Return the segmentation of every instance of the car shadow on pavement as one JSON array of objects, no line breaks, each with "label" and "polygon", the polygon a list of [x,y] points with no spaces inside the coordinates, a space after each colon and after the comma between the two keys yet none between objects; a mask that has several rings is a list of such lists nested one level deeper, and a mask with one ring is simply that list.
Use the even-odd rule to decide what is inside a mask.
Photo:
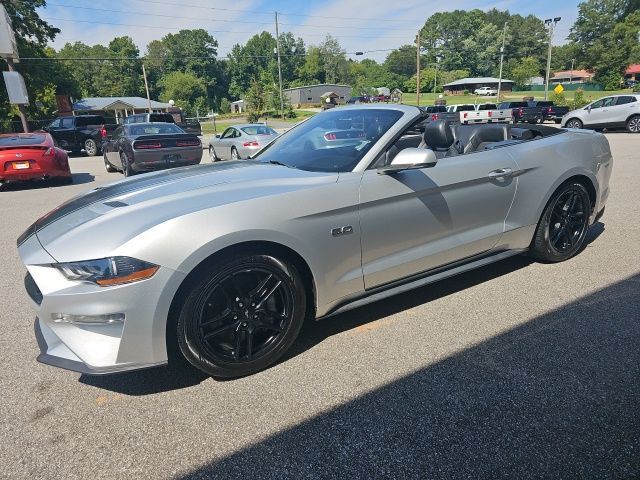
[{"label": "car shadow on pavement", "polygon": [[90,183],[96,179],[92,174],[83,172],[81,173],[72,173],[72,180],[70,184],[67,179],[52,178],[45,180],[33,180],[0,184],[0,191],[14,191],[33,190],[51,188],[55,188],[72,185]]},{"label": "car shadow on pavement", "polygon": [[[525,256],[516,256],[500,262],[490,265],[383,300],[319,321],[306,321],[300,334],[290,351],[271,368],[307,351],[332,336],[358,327],[466,289],[528,266],[533,261]],[[93,376],[81,375],[79,381],[85,384],[127,395],[139,396],[192,387],[210,378],[183,360],[169,366],[102,376]],[[599,222],[589,229],[586,245],[595,240],[604,230],[604,225]],[[217,381],[233,381],[219,378]]]},{"label": "car shadow on pavement", "polygon": [[637,410],[640,399],[640,273],[558,308],[513,329],[414,372],[222,458],[217,456],[215,444],[210,446],[210,462],[183,474],[182,478],[235,478],[270,479],[339,478],[493,479],[566,478],[640,478],[640,417]]}]

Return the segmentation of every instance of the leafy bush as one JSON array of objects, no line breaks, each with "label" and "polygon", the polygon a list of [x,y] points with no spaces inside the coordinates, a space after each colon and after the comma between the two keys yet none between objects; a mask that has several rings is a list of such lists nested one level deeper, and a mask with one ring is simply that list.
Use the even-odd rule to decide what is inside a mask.
[{"label": "leafy bush", "polygon": [[231,109],[231,102],[226,98],[222,98],[220,102],[220,113],[224,114],[226,113],[230,113]]},{"label": "leafy bush", "polygon": [[259,121],[260,115],[256,112],[250,112],[247,116],[247,122],[250,123],[258,123]]},{"label": "leafy bush", "polygon": [[568,103],[565,95],[564,92],[558,93],[554,91],[552,95],[552,99],[554,103],[555,104],[559,106],[564,106],[568,105]]},{"label": "leafy bush", "polygon": [[634,87],[633,88],[633,92],[640,92],[640,83],[636,83]]},{"label": "leafy bush", "polygon": [[588,103],[588,102],[584,97],[584,90],[580,88],[575,91],[575,94],[574,99],[571,105],[572,110],[573,109],[577,109],[582,107]]},{"label": "leafy bush", "polygon": [[464,90],[463,91],[463,95],[469,95],[470,93],[471,92],[467,89],[466,89]]}]

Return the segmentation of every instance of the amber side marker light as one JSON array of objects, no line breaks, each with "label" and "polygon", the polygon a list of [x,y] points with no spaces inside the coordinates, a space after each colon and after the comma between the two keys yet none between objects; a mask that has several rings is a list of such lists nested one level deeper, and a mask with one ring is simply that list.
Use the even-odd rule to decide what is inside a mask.
[{"label": "amber side marker light", "polygon": [[111,286],[124,284],[131,283],[150,278],[156,273],[159,268],[158,266],[154,266],[149,268],[135,272],[125,276],[107,279],[96,280],[96,283],[101,286]]}]

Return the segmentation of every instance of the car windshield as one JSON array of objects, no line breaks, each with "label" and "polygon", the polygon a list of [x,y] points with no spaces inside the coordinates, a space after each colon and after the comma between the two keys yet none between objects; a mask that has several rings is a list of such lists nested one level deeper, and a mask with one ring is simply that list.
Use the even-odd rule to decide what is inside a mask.
[{"label": "car windshield", "polygon": [[254,157],[258,160],[267,163],[275,163],[308,171],[339,172],[351,171],[378,140],[385,133],[403,116],[402,112],[396,110],[363,108],[359,109],[343,109],[339,108],[318,114],[277,139]]},{"label": "car windshield", "polygon": [[168,123],[166,124],[158,124],[136,125],[131,127],[130,132],[132,136],[146,135],[155,134],[169,134],[184,133],[182,129],[173,124]]},{"label": "car windshield", "polygon": [[20,135],[12,136],[0,137],[0,147],[25,146],[34,145],[38,145],[42,144],[46,140],[44,135],[33,134],[35,135]]},{"label": "car windshield", "polygon": [[244,127],[240,129],[248,135],[277,135],[277,133],[271,128],[267,126],[259,125],[255,125],[257,126]]}]

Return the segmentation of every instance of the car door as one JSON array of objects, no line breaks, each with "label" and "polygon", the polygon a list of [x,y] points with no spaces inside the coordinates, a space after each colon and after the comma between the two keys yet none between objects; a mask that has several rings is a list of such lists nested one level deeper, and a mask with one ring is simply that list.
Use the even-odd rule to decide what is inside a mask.
[{"label": "car door", "polygon": [[615,97],[605,97],[591,104],[586,110],[585,120],[583,122],[584,125],[594,126],[593,127],[606,124],[608,122],[609,114],[609,109],[615,102]]},{"label": "car door", "polygon": [[125,126],[118,126],[114,131],[110,139],[105,146],[106,148],[106,154],[108,159],[111,164],[120,168],[121,166],[121,161],[119,153],[119,143],[121,140],[124,130]]},{"label": "car door", "polygon": [[231,142],[235,134],[235,129],[232,127],[228,127],[223,133],[215,147],[215,151],[219,158],[226,160],[230,159]]},{"label": "car door", "polygon": [[403,171],[392,174],[380,174],[375,170],[368,170],[363,174],[360,190],[360,215],[362,235],[362,259],[365,287],[369,289],[405,278],[491,250],[498,242],[504,231],[506,218],[515,195],[517,166],[507,150],[503,148],[441,158],[434,167]]},{"label": "car door", "polygon": [[76,150],[75,132],[74,123],[74,118],[70,116],[68,117],[62,117],[60,122],[60,126],[57,128],[56,135],[58,141],[62,148],[68,150]]},{"label": "car door", "polygon": [[615,105],[609,107],[609,124],[613,126],[624,126],[627,120],[633,112],[632,111],[635,107],[636,97],[629,95],[623,95],[615,98]]}]

